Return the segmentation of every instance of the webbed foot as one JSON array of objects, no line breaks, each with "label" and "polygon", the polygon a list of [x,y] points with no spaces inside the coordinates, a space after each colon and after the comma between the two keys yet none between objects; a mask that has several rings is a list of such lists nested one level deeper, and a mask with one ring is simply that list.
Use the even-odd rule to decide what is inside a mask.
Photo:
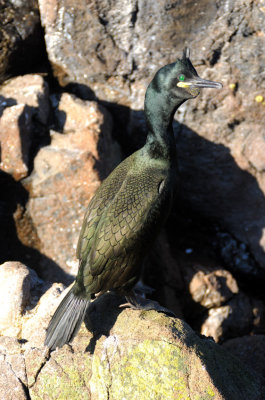
[{"label": "webbed foot", "polygon": [[140,296],[137,296],[134,291],[131,291],[130,293],[125,296],[127,301],[127,303],[119,305],[121,306],[119,307],[129,307],[133,309],[142,310],[155,310],[159,312],[162,312],[170,316],[176,317],[176,315],[170,310],[165,307],[161,306],[157,301],[146,299]]}]

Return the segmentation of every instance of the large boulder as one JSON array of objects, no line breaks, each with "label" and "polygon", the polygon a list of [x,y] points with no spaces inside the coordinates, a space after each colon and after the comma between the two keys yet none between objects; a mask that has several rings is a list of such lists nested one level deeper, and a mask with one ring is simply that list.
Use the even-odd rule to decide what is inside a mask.
[{"label": "large boulder", "polygon": [[[49,58],[55,74],[62,85],[73,82],[81,83],[91,87],[99,98],[121,104],[142,107],[143,103],[143,96],[146,84],[157,68],[175,59],[178,51],[182,49],[187,37],[195,38],[198,30],[215,18],[216,7],[212,2],[204,1],[197,3],[185,5],[184,1],[177,2],[161,0],[154,2],[130,0],[100,1],[79,1],[78,5],[72,0],[55,0],[48,2],[39,0],[41,21],[45,29],[45,39]],[[188,22],[192,13],[194,31],[189,30]]]},{"label": "large boulder", "polygon": [[[36,276],[31,276],[30,269],[20,281],[25,281],[28,285],[16,285],[16,297],[24,298],[23,311],[19,317],[20,332],[10,331],[8,336],[0,336],[0,392],[2,400],[12,400],[16,392],[16,399],[94,399],[146,399],[155,398],[172,399],[179,398],[194,400],[199,398],[221,400],[235,400],[240,399],[263,400],[265,393],[264,379],[256,372],[215,343],[211,338],[196,335],[188,325],[181,320],[156,312],[120,308],[123,299],[112,293],[108,293],[97,299],[91,304],[84,324],[72,344],[52,352],[43,346],[46,328],[51,317],[61,298],[62,285],[54,284],[36,301],[37,288],[40,296],[48,287],[40,280],[36,281]],[[12,300],[15,291],[6,291],[6,302]],[[27,272],[27,267],[13,264],[14,269],[22,269]]]}]

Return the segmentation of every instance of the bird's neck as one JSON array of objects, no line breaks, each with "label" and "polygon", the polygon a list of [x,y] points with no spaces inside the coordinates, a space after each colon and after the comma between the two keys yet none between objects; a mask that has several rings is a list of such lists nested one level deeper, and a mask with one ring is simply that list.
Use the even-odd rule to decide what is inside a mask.
[{"label": "bird's neck", "polygon": [[174,105],[168,100],[161,95],[148,95],[148,91],[147,93],[145,103],[145,112],[148,132],[145,147],[144,145],[146,151],[151,158],[161,158],[171,160],[176,158],[176,148],[172,124],[174,115],[177,109],[185,100],[179,98],[179,102],[174,102]]}]

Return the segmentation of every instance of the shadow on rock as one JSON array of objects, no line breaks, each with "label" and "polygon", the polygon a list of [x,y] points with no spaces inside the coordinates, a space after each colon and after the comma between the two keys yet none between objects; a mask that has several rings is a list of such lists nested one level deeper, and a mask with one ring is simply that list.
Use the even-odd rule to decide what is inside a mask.
[{"label": "shadow on rock", "polygon": [[[247,276],[255,281],[260,279],[265,283],[265,274],[263,268],[259,268],[258,264],[265,266],[265,256],[261,241],[265,224],[265,199],[257,181],[250,173],[239,168],[235,162],[228,148],[221,144],[217,144],[203,138],[183,124],[177,128],[177,141],[181,189],[180,198],[177,206],[197,214],[218,225],[224,230],[229,233],[242,243],[241,249],[245,248],[244,254],[228,243],[223,248],[219,248],[221,255],[227,266],[242,277]],[[223,244],[220,236],[215,239]]]},{"label": "shadow on rock", "polygon": [[85,350],[93,354],[96,346],[97,341],[101,338],[102,335],[109,337],[110,331],[114,325],[119,315],[125,308],[120,306],[125,303],[125,298],[120,296],[113,292],[105,293],[105,294],[94,300],[94,302],[90,304],[85,320],[85,324],[88,330],[93,333],[93,337],[91,338],[90,342]]},{"label": "shadow on rock", "polygon": [[0,117],[2,116],[3,112],[6,107],[10,107],[16,105],[17,103],[16,99],[12,98],[7,98],[1,95],[0,96]]},{"label": "shadow on rock", "polygon": [[[0,245],[0,265],[6,261],[19,261],[36,271],[42,278],[42,270],[48,268],[53,271],[56,275],[61,277],[61,282],[68,283],[72,282],[72,278],[63,271],[54,261],[47,257],[36,249],[30,247],[23,244],[23,238],[19,238],[17,232],[17,227],[14,219],[14,215],[18,214],[21,207],[23,209],[28,199],[28,193],[20,182],[15,181],[10,175],[0,170],[0,185],[1,189],[0,194],[0,234],[1,238]],[[34,229],[24,226],[24,232],[28,235],[27,242],[34,234]]]}]

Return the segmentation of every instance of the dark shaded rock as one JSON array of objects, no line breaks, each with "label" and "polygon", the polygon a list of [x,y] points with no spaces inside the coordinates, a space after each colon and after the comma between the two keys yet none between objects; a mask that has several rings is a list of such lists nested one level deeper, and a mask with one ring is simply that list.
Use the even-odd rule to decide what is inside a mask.
[{"label": "dark shaded rock", "polygon": [[250,332],[253,321],[253,313],[251,303],[249,299],[246,295],[240,293],[235,296],[224,305],[220,307],[212,308],[209,310],[208,315],[201,327],[201,333],[207,336],[212,336],[216,342],[223,341],[226,339],[244,335]]},{"label": "dark shaded rock", "polygon": [[165,228],[156,239],[148,258],[144,261],[142,276],[144,282],[151,286],[151,292],[146,294],[146,298],[153,298],[161,304],[165,305],[168,309],[174,313],[177,318],[182,318],[183,314],[181,304],[180,295],[185,289],[185,284],[181,272],[180,266],[177,259],[174,258],[167,237]]},{"label": "dark shaded rock", "polygon": [[263,334],[265,331],[265,305],[263,301],[259,299],[254,298],[252,299],[251,299],[253,314],[253,327],[251,332],[255,334]]},{"label": "dark shaded rock", "polygon": [[264,350],[265,346],[265,335],[254,335],[252,336],[247,336],[231,339],[225,342],[222,346],[232,354],[234,355],[250,368],[254,370],[264,377],[265,375],[265,354]]},{"label": "dark shaded rock", "polygon": [[198,38],[200,45],[193,48],[197,55],[205,47],[205,65],[214,65],[214,73],[204,67],[203,76],[222,81],[225,87],[213,97],[204,91],[194,102],[188,102],[182,111],[183,121],[188,127],[180,127],[178,138],[180,165],[180,172],[182,180],[183,196],[193,210],[208,218],[214,219],[227,231],[233,234],[237,239],[246,244],[250,251],[261,266],[265,267],[265,259],[264,255],[265,199],[264,173],[262,167],[264,160],[263,143],[264,105],[256,101],[256,96],[264,91],[264,78],[262,74],[264,38],[262,32],[264,14],[257,4],[237,1],[220,5],[219,12],[223,8],[223,14],[210,25],[206,36]]},{"label": "dark shaded rock", "polygon": [[21,75],[42,68],[40,65],[46,61],[46,54],[42,31],[41,27],[37,0],[30,0],[26,2],[18,0],[14,1],[10,0],[1,0],[0,5],[1,20],[0,21],[0,45],[1,49],[0,60],[0,83],[4,81],[9,75]]}]

